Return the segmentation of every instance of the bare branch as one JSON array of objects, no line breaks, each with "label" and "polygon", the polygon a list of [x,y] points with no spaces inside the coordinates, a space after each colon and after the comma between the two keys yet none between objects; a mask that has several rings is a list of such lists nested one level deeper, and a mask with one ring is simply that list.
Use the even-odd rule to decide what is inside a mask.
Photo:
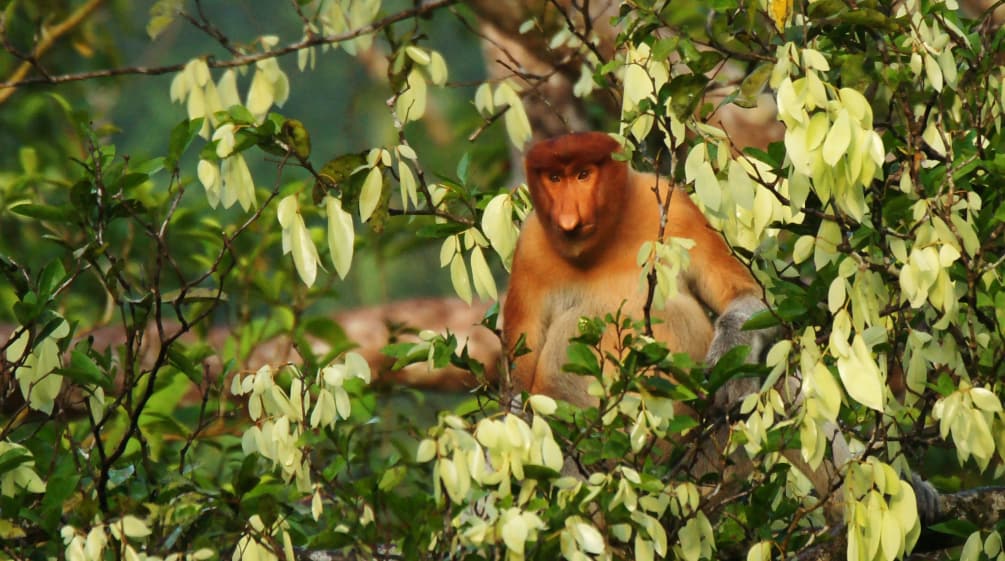
[{"label": "bare branch", "polygon": [[104,2],[104,0],[90,0],[78,8],[64,21],[47,29],[41,34],[41,38],[30,55],[28,60],[23,61],[8,79],[0,85],[0,104],[7,100],[14,92],[17,85],[37,80],[46,82],[57,79],[59,77],[47,76],[25,79],[31,68],[37,66],[38,59],[53,46],[58,39],[76,27]]},{"label": "bare branch", "polygon": [[[460,0],[436,0],[411,9],[399,12],[354,30],[338,34],[309,36],[299,41],[271,50],[234,57],[227,60],[217,60],[207,55],[207,65],[212,68],[230,68],[244,66],[263,60],[275,58],[307,48],[327,44],[339,43],[379,31],[397,22],[425,15],[458,2]],[[149,67],[139,66],[116,68],[51,76],[38,76],[26,78],[21,75],[0,83],[0,96],[0,101],[10,96],[13,91],[22,86],[45,84],[56,84],[127,75],[157,75],[171,73],[182,70],[188,61],[168,65]],[[91,0],[92,3],[99,3],[103,0]]]}]

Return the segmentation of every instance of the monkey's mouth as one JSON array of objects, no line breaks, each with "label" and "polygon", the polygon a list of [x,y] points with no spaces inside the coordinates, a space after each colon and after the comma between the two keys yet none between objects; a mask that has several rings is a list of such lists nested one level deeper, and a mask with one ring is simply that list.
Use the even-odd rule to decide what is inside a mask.
[{"label": "monkey's mouth", "polygon": [[592,223],[582,224],[570,230],[560,228],[556,228],[561,236],[566,239],[572,241],[581,241],[591,236],[596,229],[596,225]]}]

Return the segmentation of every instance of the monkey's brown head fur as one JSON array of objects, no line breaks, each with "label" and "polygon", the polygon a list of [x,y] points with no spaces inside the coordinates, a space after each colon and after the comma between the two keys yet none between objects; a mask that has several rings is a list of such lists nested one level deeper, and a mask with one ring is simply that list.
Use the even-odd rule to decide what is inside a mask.
[{"label": "monkey's brown head fur", "polygon": [[526,175],[530,192],[538,217],[545,229],[550,243],[561,255],[571,262],[584,265],[592,261],[592,252],[617,228],[627,194],[628,168],[627,163],[613,160],[611,155],[620,149],[618,142],[606,134],[598,132],[586,132],[566,135],[538,142],[530,148],[525,157]]}]

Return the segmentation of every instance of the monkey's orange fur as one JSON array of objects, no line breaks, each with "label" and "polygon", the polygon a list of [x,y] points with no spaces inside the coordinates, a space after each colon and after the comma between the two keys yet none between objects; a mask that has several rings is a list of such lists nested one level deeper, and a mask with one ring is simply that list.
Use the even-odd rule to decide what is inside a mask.
[{"label": "monkey's orange fur", "polygon": [[656,239],[659,233],[659,208],[653,189],[657,184],[663,200],[671,195],[665,237],[693,238],[695,245],[690,251],[690,266],[679,280],[679,294],[660,311],[654,310],[654,335],[674,352],[684,352],[699,360],[704,359],[713,337],[713,327],[703,305],[720,315],[735,300],[748,297],[761,301],[761,290],[745,267],[736,260],[721,237],[684,192],[671,188],[667,179],[637,172],[610,156],[619,149],[616,141],[602,133],[576,133],[540,142],[526,153],[526,175],[535,210],[523,226],[514,257],[510,286],[503,313],[504,343],[510,353],[522,333],[530,352],[515,359],[513,378],[516,389],[545,394],[583,406],[592,402],[585,389],[589,379],[562,371],[569,339],[577,334],[578,319],[614,312],[624,303],[623,312],[641,321],[646,294],[635,259],[642,242]]}]

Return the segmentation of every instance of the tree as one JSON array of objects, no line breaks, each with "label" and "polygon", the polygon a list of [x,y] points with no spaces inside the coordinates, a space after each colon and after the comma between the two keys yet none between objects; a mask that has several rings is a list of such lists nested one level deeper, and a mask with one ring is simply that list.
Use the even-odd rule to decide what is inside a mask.
[{"label": "tree", "polygon": [[[910,552],[922,531],[908,479],[913,470],[957,464],[935,482],[950,492],[1001,473],[1005,451],[1002,407],[1005,305],[1002,281],[1005,74],[999,62],[1003,35],[988,12],[967,18],[954,2],[671,3],[471,2],[441,0],[396,7],[376,0],[302,1],[262,9],[251,30],[199,1],[156,1],[145,26],[153,45],[168,44],[172,62],[145,67],[103,37],[118,37],[131,8],[95,1],[4,4],[1,102],[16,109],[0,116],[19,141],[0,156],[0,313],[15,324],[0,345],[0,552],[10,558],[290,559],[305,551],[413,558],[715,559],[792,557],[894,559]],[[460,298],[496,299],[521,221],[530,210],[524,189],[510,189],[507,151],[564,128],[599,128],[617,134],[636,167],[663,170],[700,205],[764,286],[771,309],[750,327],[780,326],[784,333],[761,366],[746,364],[739,348],[712,367],[676,355],[643,335],[644,318],[587,318],[569,348],[569,369],[594,379],[600,407],[581,411],[543,396],[527,396],[519,410],[510,409],[506,358],[477,360],[455,334],[426,331],[384,349],[400,365],[420,363],[466,370],[483,388],[425,423],[368,387],[372,368],[329,314],[351,272],[396,257],[403,283],[434,274],[415,265],[427,239]],[[364,70],[370,90],[347,134],[283,111],[299,75],[322,76],[351,64]],[[158,106],[138,128],[153,155],[139,157],[117,147],[94,90],[112,76],[127,90],[164,73],[159,99],[183,104],[188,117],[171,126],[155,127],[171,109]],[[831,496],[816,496],[782,452],[792,449],[813,468],[831,456],[831,426],[841,431],[856,455],[834,475]],[[996,558],[1002,550],[994,516],[939,526],[965,539],[961,559]],[[640,261],[640,284],[672,277],[680,244],[661,239]],[[737,377],[755,378],[760,388],[725,415],[709,402],[716,388]],[[730,449],[718,473],[696,472],[695,443],[725,433]],[[479,39],[491,45],[489,80],[450,81]],[[776,114],[781,125],[741,139],[736,106]],[[253,349],[282,334],[300,360],[274,355],[246,368]],[[315,99],[355,87],[345,79],[298,84]],[[619,354],[599,356],[599,334],[609,328],[624,334]],[[113,323],[123,329],[120,343],[102,347],[91,330]],[[728,470],[742,460],[750,478],[724,485]],[[317,146],[354,135],[332,158]],[[688,401],[695,415],[670,415],[672,400]]]}]

